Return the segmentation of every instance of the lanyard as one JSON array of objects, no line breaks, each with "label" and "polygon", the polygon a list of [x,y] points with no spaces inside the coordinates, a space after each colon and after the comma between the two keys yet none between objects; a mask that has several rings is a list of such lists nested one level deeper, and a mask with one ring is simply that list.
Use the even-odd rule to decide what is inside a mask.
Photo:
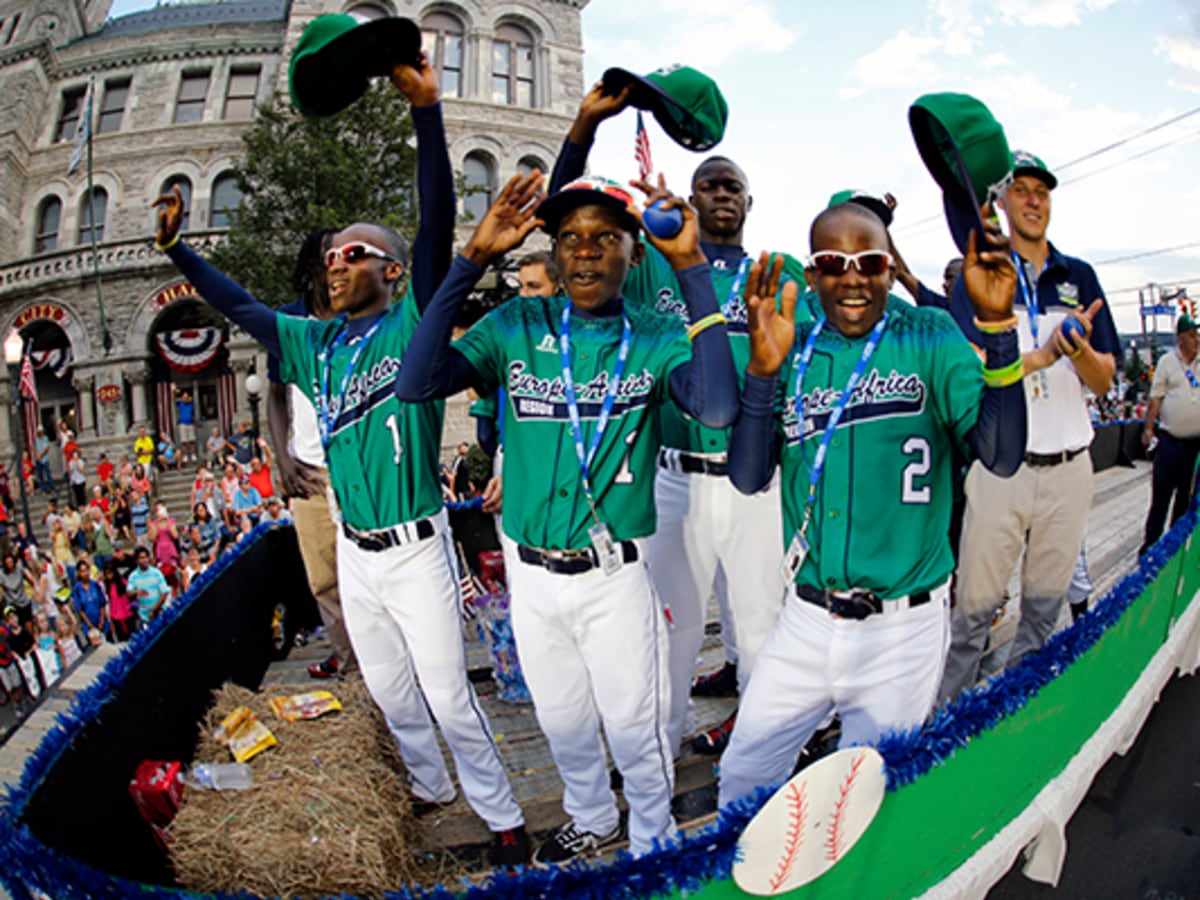
[{"label": "lanyard", "polygon": [[[835,431],[848,405],[850,398],[881,338],[887,319],[885,312],[869,335],[859,359],[828,420],[812,466],[809,470],[809,491],[805,506],[804,526],[808,522],[816,492],[816,488],[822,476],[827,452]],[[813,354],[817,338],[825,323],[826,319],[821,319],[810,333],[801,353],[797,369],[794,402],[797,418],[801,418],[802,398],[802,383]]]},{"label": "lanyard", "polygon": [[1183,358],[1181,353],[1176,352],[1187,381],[1192,389],[1200,388],[1200,383],[1197,379],[1191,368],[1191,364],[1187,363]]},{"label": "lanyard", "polygon": [[571,367],[569,339],[571,304],[568,299],[563,309],[559,341],[564,389],[584,489],[593,517],[599,522],[591,489],[590,469],[613,409],[628,354],[631,337],[631,325],[627,316],[622,313],[623,331],[613,375],[608,384],[590,446],[585,453],[581,420]]},{"label": "lanyard", "polygon": [[[330,413],[333,398],[330,393],[330,378],[333,356],[340,346],[347,341],[348,332],[344,329],[334,340],[331,346],[319,354],[319,361],[321,369],[319,416],[319,423],[323,448],[327,453],[332,442],[334,420]],[[357,345],[342,376],[337,406],[339,414],[343,406],[350,379],[361,356],[374,334],[383,323],[385,316],[381,316],[368,330]]]},{"label": "lanyard", "polygon": [[722,314],[728,319],[732,319],[732,311],[735,307],[750,266],[750,257],[744,255],[739,264],[732,286],[725,302],[722,307]]},{"label": "lanyard", "polygon": [[1026,305],[1034,349],[1039,348],[1039,311],[1036,291],[1030,284],[1025,262],[1016,252],[1012,250],[1012,257],[1018,271],[1018,279]]}]

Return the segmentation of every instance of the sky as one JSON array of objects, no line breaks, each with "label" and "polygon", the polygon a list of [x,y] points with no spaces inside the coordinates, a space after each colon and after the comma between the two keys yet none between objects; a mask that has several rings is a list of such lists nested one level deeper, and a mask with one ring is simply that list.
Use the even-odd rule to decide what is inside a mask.
[{"label": "sky", "polygon": [[[892,236],[916,276],[935,289],[946,261],[957,253],[942,218],[940,191],[922,164],[908,127],[907,108],[925,93],[955,90],[981,99],[1004,127],[1010,146],[1038,154],[1058,176],[1049,235],[1060,251],[1092,262],[1122,331],[1139,331],[1138,288],[1184,286],[1200,302],[1200,2],[1196,0],[952,0],[822,3],[781,0],[590,0],[583,14],[586,84],[591,85],[611,65],[643,73],[676,62],[696,67],[717,81],[731,110],[724,140],[712,151],[733,158],[748,175],[754,202],[746,227],[745,248],[807,254],[808,225],[834,192],[851,187],[898,198]],[[627,111],[603,124],[591,160],[591,171],[626,181],[637,173],[633,155],[635,113]],[[654,165],[674,190],[685,193],[694,167],[705,157],[677,147],[648,116]],[[113,15],[153,6],[152,0],[115,0]]]}]

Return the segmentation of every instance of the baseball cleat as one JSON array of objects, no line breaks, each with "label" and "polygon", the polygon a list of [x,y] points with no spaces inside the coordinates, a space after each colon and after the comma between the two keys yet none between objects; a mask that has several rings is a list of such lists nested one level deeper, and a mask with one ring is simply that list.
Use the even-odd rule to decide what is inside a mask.
[{"label": "baseball cleat", "polygon": [[512,869],[529,864],[531,857],[531,843],[524,825],[511,829],[507,829],[493,833],[493,839],[490,852],[490,861],[493,866]]},{"label": "baseball cleat", "polygon": [[737,716],[736,709],[726,720],[713,728],[694,737],[692,741],[692,747],[695,752],[705,755],[720,755],[726,747],[735,724]]},{"label": "baseball cleat", "polygon": [[597,852],[623,839],[624,832],[620,822],[612,831],[605,835],[598,835],[578,828],[573,821],[568,821],[556,829],[539,847],[534,856],[534,863],[561,863],[584,854]]},{"label": "baseball cleat", "polygon": [[697,679],[691,688],[690,693],[692,697],[721,697],[738,695],[737,668],[735,664],[726,662],[722,668]]},{"label": "baseball cleat", "polygon": [[309,666],[308,670],[310,677],[321,679],[328,679],[338,677],[339,671],[339,662],[335,654],[321,662],[314,663]]}]

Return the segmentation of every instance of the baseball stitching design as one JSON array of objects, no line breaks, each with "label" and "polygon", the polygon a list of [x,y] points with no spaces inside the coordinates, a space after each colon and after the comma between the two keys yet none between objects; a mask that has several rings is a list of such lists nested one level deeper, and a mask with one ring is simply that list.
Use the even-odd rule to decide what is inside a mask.
[{"label": "baseball stitching design", "polygon": [[842,831],[844,822],[843,815],[849,795],[866,755],[860,753],[854,760],[846,777],[839,789],[839,794],[834,806],[824,846],[826,851],[826,859],[835,863],[841,856],[843,851],[843,836]]},{"label": "baseball stitching design", "polygon": [[788,804],[790,812],[789,824],[782,853],[775,872],[769,882],[771,893],[777,893],[790,875],[805,836],[808,816],[808,805],[806,796],[807,784],[801,786],[791,785],[789,789]]}]

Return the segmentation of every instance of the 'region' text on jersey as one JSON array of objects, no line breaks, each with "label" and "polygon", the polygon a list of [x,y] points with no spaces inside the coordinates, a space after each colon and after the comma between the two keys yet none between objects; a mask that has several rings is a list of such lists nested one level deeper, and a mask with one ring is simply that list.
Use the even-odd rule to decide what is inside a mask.
[{"label": "'region' text on jersey", "polygon": [[[489,388],[506,387],[503,531],[517,543],[539,548],[576,550],[591,547],[588,530],[593,523],[584,490],[571,425],[558,342],[566,296],[515,298],[499,306],[454,344]],[[683,322],[641,304],[624,304],[631,327],[628,357],[609,419],[589,470],[598,513],[616,541],[648,536],[656,526],[653,489],[660,435],[657,410],[669,400],[669,374],[692,357]],[[621,315],[594,318],[575,312],[570,316],[570,370],[576,393],[585,446],[590,446],[614,371],[624,325]]]},{"label": "'region' text on jersey", "polygon": [[394,383],[419,316],[412,292],[393,305],[363,334],[353,335],[345,318],[326,322],[280,315],[278,325],[282,357],[280,371],[284,380],[293,382],[312,400],[323,430],[331,483],[344,521],[359,531],[379,530],[434,515],[444,506],[437,480],[444,402],[404,403],[395,398]]}]

